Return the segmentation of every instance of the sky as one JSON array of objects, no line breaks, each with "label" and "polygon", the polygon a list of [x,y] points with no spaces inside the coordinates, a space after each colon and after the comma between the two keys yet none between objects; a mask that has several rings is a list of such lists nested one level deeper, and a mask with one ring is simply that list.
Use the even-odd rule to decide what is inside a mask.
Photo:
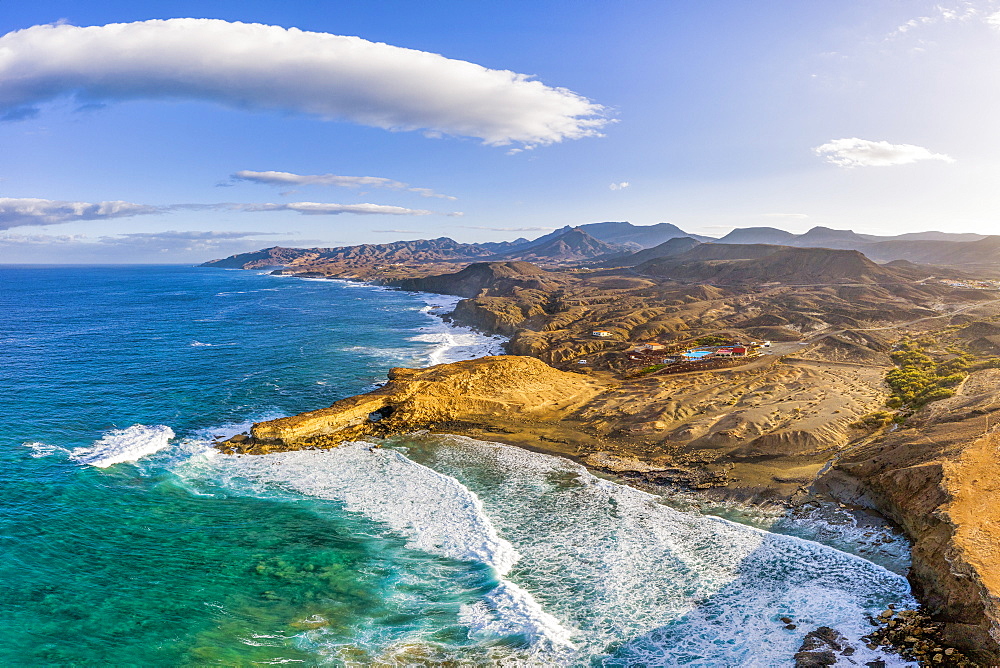
[{"label": "sky", "polygon": [[192,263],[270,246],[334,246],[447,236],[465,242],[531,238],[563,226],[613,220],[645,225],[668,221],[688,232],[720,237],[735,227],[768,226],[800,233],[818,225],[880,235],[932,230],[1000,235],[1000,0],[926,2],[914,0],[629,1],[381,1],[59,2],[8,3],[0,15],[0,263]]}]

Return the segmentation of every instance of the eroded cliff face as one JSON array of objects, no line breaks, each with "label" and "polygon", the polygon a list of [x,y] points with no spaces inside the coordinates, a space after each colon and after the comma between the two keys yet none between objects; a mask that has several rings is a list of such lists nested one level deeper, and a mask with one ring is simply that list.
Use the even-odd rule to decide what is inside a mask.
[{"label": "eroded cliff face", "polygon": [[846,490],[855,479],[861,483],[854,494],[858,502],[869,503],[901,525],[913,541],[911,579],[931,613],[944,622],[948,641],[969,651],[979,662],[992,666],[1000,664],[1000,506],[996,502],[1000,488],[1000,435],[992,432],[1000,419],[1000,370],[985,370],[971,374],[954,397],[930,404],[911,419],[908,426],[844,458],[830,476],[829,485],[840,490],[839,496],[850,501],[851,492]]},{"label": "eroded cliff face", "polygon": [[328,447],[369,435],[383,436],[446,425],[458,431],[462,424],[501,428],[518,421],[539,422],[556,421],[607,390],[607,384],[582,375],[558,371],[534,358],[513,356],[494,356],[420,369],[395,368],[390,371],[388,384],[374,391],[339,401],[327,408],[290,417],[254,424],[248,441],[238,438],[222,444],[225,451],[261,453],[314,446]]}]

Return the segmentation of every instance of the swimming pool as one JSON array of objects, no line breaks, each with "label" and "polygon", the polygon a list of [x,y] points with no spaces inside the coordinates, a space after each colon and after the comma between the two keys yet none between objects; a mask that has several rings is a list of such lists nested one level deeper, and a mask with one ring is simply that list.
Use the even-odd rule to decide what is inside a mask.
[{"label": "swimming pool", "polygon": [[701,358],[710,355],[714,353],[714,351],[696,350],[691,350],[684,353],[685,356],[691,358]]}]

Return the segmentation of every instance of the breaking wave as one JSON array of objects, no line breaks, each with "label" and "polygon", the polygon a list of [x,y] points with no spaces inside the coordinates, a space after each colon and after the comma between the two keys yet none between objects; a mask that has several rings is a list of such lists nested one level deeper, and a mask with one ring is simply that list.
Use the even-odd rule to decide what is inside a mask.
[{"label": "breaking wave", "polygon": [[439,316],[452,311],[461,297],[428,293],[418,293],[418,297],[428,305],[420,310],[433,319],[434,324],[421,328],[424,332],[409,340],[435,344],[427,354],[426,359],[429,365],[435,365],[494,355],[504,355],[504,344],[507,338],[499,336],[487,336],[467,327],[454,325],[441,320]]},{"label": "breaking wave", "polygon": [[72,451],[71,458],[80,463],[101,468],[105,468],[119,463],[133,462],[164,449],[175,435],[171,428],[163,425],[148,426],[137,424],[127,428],[108,431],[101,438],[88,447],[77,448]]},{"label": "breaking wave", "polygon": [[480,602],[463,610],[462,621],[470,626],[472,635],[481,639],[520,635],[537,651],[560,651],[571,647],[571,631],[563,627],[556,618],[544,611],[529,591],[504,578],[522,556],[504,539],[499,536],[480,499],[458,481],[415,462],[393,450],[373,447],[370,443],[351,443],[332,450],[295,452],[249,457],[218,457],[213,460],[214,473],[229,489],[241,489],[259,496],[273,496],[276,489],[293,494],[342,502],[345,509],[382,523],[407,540],[408,547],[444,557],[483,564],[493,569],[496,579],[495,587],[484,595]]},{"label": "breaking wave", "polygon": [[[906,579],[861,558],[804,539],[770,533],[719,518],[674,510],[654,495],[595,476],[574,462],[503,445],[459,437],[425,437],[406,444],[408,456],[467,485],[483,500],[485,512],[523,557],[512,573],[518,583],[534,592],[539,602],[565,626],[576,629],[577,661],[604,655],[604,665],[783,665],[790,662],[807,632],[821,625],[834,627],[852,639],[860,663],[878,658],[859,641],[870,628],[865,618],[890,603],[912,604]],[[790,616],[798,627],[790,630],[779,619]]]}]

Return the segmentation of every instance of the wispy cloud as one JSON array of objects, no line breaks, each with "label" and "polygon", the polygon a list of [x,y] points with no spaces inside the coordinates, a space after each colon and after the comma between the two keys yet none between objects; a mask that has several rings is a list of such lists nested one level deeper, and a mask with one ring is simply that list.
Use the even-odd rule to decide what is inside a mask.
[{"label": "wispy cloud", "polygon": [[437,193],[430,188],[413,187],[408,184],[382,177],[362,176],[344,176],[331,174],[303,175],[278,171],[260,171],[242,170],[232,174],[231,179],[278,186],[298,186],[311,185],[334,186],[353,188],[371,187],[376,188],[383,188],[413,192],[425,197],[456,200],[456,197]]},{"label": "wispy cloud", "polygon": [[856,138],[835,139],[812,150],[828,163],[847,168],[870,166],[889,166],[913,163],[924,160],[936,160],[951,163],[956,161],[949,156],[932,152],[926,148],[909,144],[892,144],[886,141],[873,141]]},{"label": "wispy cloud", "polygon": [[51,225],[75,221],[105,220],[115,218],[124,218],[165,212],[165,208],[120,201],[108,201],[93,203],[52,200],[35,198],[0,198],[0,229],[7,229],[18,226],[37,225]]},{"label": "wispy cloud", "polygon": [[623,190],[630,187],[630,183],[626,181],[621,181],[623,182],[611,183],[608,188],[613,191]]},{"label": "wispy cloud", "polygon": [[298,239],[290,240],[287,233],[243,231],[163,231],[97,236],[77,234],[68,235],[0,233],[0,262],[72,262],[115,263],[199,261],[258,249],[265,244],[261,237],[269,239],[266,245],[317,245],[319,240]]},{"label": "wispy cloud", "polygon": [[552,87],[513,71],[492,69],[435,54],[352,37],[212,19],[183,18],[81,27],[64,24],[34,26],[0,36],[0,112],[16,117],[29,114],[42,103],[68,95],[85,104],[136,99],[199,99],[242,109],[292,111],[392,130],[422,130],[430,136],[450,135],[478,138],[488,145],[540,145],[598,135],[609,120],[603,107],[565,88]]},{"label": "wispy cloud", "polygon": [[231,204],[227,206],[237,210],[254,212],[265,211],[293,211],[307,215],[337,215],[346,213],[362,215],[412,215],[416,216],[435,215],[462,216],[462,212],[453,212],[444,214],[435,211],[369,203],[353,204],[322,203],[312,202],[294,202],[292,203]]},{"label": "wispy cloud", "polygon": [[381,233],[404,234],[418,234],[419,232],[412,230],[390,229],[379,229],[375,230],[371,230],[371,232],[376,233]]},{"label": "wispy cloud", "polygon": [[493,231],[517,232],[540,231],[550,231],[556,229],[552,227],[500,227],[478,226],[459,226],[465,229],[471,229]]},{"label": "wispy cloud", "polygon": [[888,37],[892,38],[902,36],[924,26],[932,25],[940,23],[948,23],[976,21],[980,20],[990,23],[992,16],[986,13],[985,5],[975,2],[965,1],[951,6],[941,5],[935,5],[932,12],[915,17],[898,26]]},{"label": "wispy cloud", "polygon": [[792,219],[805,219],[809,218],[809,215],[800,213],[765,213],[763,214],[758,214],[758,218],[769,218]]},{"label": "wispy cloud", "polygon": [[278,211],[293,211],[307,215],[334,215],[345,214],[368,215],[408,215],[419,216],[432,215],[463,216],[462,212],[441,212],[370,203],[352,204],[306,202],[278,203],[185,203],[153,206],[122,201],[110,201],[93,203],[64,201],[35,198],[0,198],[0,230],[19,226],[40,225],[53,225],[78,221],[103,220],[153,214],[167,214],[178,211],[192,211],[223,210],[249,212]]},{"label": "wispy cloud", "polygon": [[103,243],[127,243],[145,240],[160,241],[172,240],[196,242],[214,242],[262,236],[280,236],[288,233],[250,231],[165,231],[159,232],[126,233],[117,235],[99,237],[98,240]]}]

